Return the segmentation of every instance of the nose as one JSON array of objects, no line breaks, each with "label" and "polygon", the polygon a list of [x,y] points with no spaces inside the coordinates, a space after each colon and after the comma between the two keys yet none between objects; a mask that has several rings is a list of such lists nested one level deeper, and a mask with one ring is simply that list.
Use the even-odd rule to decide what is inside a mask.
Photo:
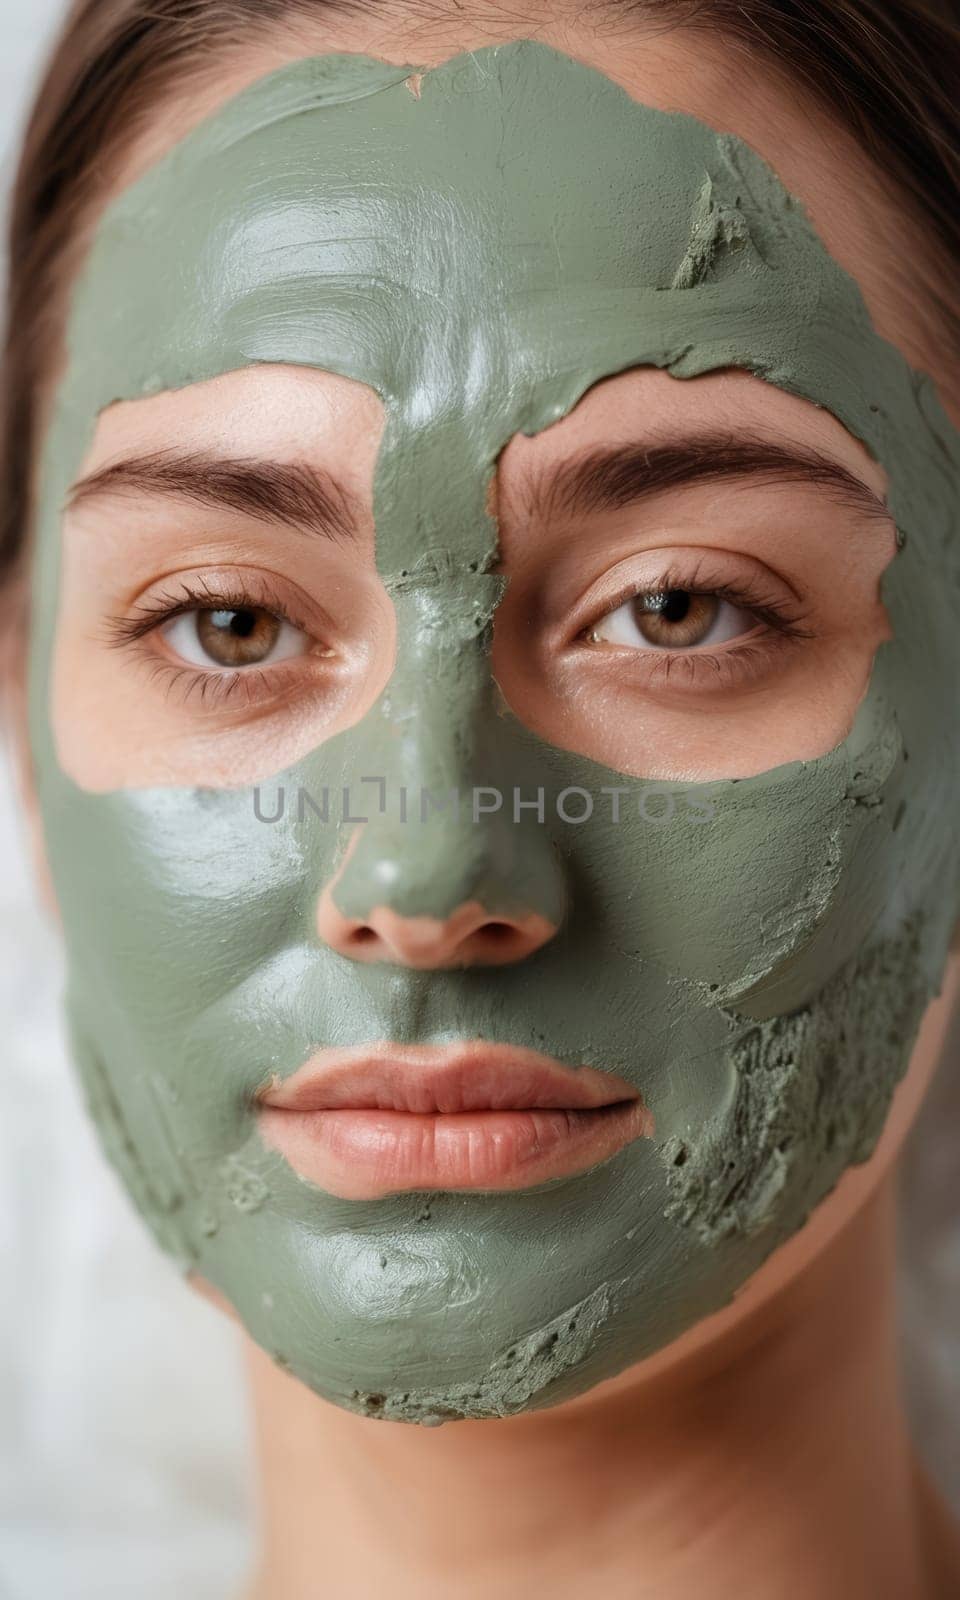
[{"label": "nose", "polygon": [[522,729],[503,716],[491,675],[481,622],[501,589],[499,579],[460,574],[395,594],[399,656],[384,704],[368,714],[358,745],[368,773],[379,773],[380,802],[366,807],[338,865],[317,892],[314,915],[317,934],[331,949],[355,961],[424,969],[503,965],[523,960],[543,947],[560,928],[566,901],[565,871],[545,825],[542,804],[514,805],[518,785],[542,796],[540,765]]},{"label": "nose", "polygon": [[548,942],[556,932],[558,924],[536,910],[491,912],[478,898],[463,901],[445,916],[403,915],[386,902],[372,907],[364,916],[350,916],[339,908],[334,898],[335,883],[327,886],[318,903],[317,926],[321,939],[340,954],[361,962],[384,962],[412,968],[439,969],[483,965],[502,965],[520,961]]},{"label": "nose", "polygon": [[562,923],[566,902],[566,874],[557,852],[543,825],[521,816],[519,823],[496,797],[490,810],[475,816],[471,806],[451,806],[424,822],[385,814],[365,817],[352,834],[339,864],[317,893],[314,912],[317,935],[327,946],[351,960],[423,969],[505,965],[526,959],[553,938]]}]

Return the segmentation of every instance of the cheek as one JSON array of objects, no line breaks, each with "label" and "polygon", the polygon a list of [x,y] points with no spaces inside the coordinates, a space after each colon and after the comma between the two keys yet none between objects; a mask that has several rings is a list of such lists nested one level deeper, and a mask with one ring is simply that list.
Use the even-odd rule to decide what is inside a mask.
[{"label": "cheek", "polygon": [[585,797],[567,804],[592,810],[589,824],[564,830],[563,839],[592,890],[580,917],[597,919],[597,946],[623,949],[694,986],[707,1006],[733,1006],[758,1019],[782,1014],[808,1002],[869,935],[888,902],[899,873],[899,852],[893,824],[903,773],[898,733],[880,696],[869,691],[848,739],[816,761],[791,763],[743,781],[696,784],[637,782],[580,758],[550,751],[557,789],[576,785]]},{"label": "cheek", "polygon": [[670,1198],[666,1212],[711,1248],[732,1236],[750,1237],[773,1224],[784,1239],[832,1189],[846,1168],[869,1160],[884,1129],[895,1089],[905,1072],[930,992],[923,971],[921,921],[914,918],[897,936],[878,941],[834,976],[811,1003],[790,1014],[752,1026],[741,1021],[729,1056],[736,1090],[727,1111],[691,1137],[673,1136],[663,1147]]}]

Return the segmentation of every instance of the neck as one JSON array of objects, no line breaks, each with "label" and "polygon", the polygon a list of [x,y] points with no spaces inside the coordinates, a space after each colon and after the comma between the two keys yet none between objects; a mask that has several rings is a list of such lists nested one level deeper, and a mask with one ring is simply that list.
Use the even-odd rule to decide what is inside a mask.
[{"label": "neck", "polygon": [[722,1600],[777,1593],[812,1600],[877,1600],[886,1596],[934,1597],[941,1591],[923,1552],[928,1526],[900,1402],[893,1281],[894,1223],[892,1183],[885,1183],[824,1252],[774,1299],[691,1356],[650,1376],[643,1364],[566,1405],[504,1420],[452,1423],[436,1429],[359,1418],[313,1397],[257,1351],[250,1350],[260,1454],[263,1547],[261,1572],[249,1600],[312,1600],[319,1588],[344,1600],[388,1592],[393,1600],[475,1600],[495,1592],[508,1600],[539,1591],[566,1600],[602,1584],[609,1600],[674,1600],[700,1593]]}]

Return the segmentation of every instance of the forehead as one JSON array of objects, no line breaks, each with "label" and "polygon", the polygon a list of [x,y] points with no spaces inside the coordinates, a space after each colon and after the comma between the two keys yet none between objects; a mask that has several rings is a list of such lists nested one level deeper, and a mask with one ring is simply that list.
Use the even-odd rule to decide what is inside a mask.
[{"label": "forehead", "polygon": [[[521,42],[457,57],[425,75],[353,55],[308,59],[273,74],[224,107],[115,202],[104,219],[75,307],[72,333],[97,348],[114,384],[178,383],[261,359],[296,359],[364,379],[395,402],[424,401],[428,382],[469,405],[482,372],[485,393],[563,373],[587,358],[689,366],[694,341],[705,365],[737,352],[759,367],[773,342],[786,377],[788,347],[803,334],[808,350],[796,368],[813,366],[818,323],[855,317],[860,308],[857,287],[831,260],[765,164],[746,145],[687,116],[640,105],[603,75],[546,46]],[[136,371],[151,353],[164,359],[164,372]]]},{"label": "forehead", "polygon": [[603,74],[545,45],[523,40],[457,56],[429,72],[346,54],[296,62],[254,85],[205,122],[112,204],[102,221],[71,312],[65,403],[79,421],[112,401],[179,387],[262,361],[313,365],[370,385],[386,405],[386,425],[378,465],[380,538],[390,545],[390,518],[402,503],[407,526],[440,527],[453,484],[463,486],[478,523],[471,555],[483,559],[489,534],[479,482],[512,434],[537,432],[566,413],[597,379],[647,363],[684,378],[732,365],[829,409],[891,472],[891,506],[925,492],[931,429],[947,427],[932,390],[873,329],[858,288],[823,247],[800,207],[751,147],[688,116],[640,104]]}]

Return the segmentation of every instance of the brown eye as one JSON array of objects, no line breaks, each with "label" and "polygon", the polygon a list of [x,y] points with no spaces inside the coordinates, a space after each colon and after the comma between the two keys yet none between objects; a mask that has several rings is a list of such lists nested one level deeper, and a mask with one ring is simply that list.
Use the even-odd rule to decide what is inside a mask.
[{"label": "brown eye", "polygon": [[716,597],[708,594],[694,594],[681,589],[637,595],[632,602],[635,625],[643,636],[651,643],[661,647],[689,646],[701,643],[708,634],[716,619],[721,604]]},{"label": "brown eye", "polygon": [[226,607],[221,608],[197,609],[178,614],[162,631],[169,647],[183,660],[199,666],[232,669],[269,664],[304,652],[310,646],[307,636],[284,619],[263,608],[254,606]]},{"label": "brown eye", "polygon": [[675,588],[667,590],[640,591],[598,621],[589,631],[588,637],[593,641],[660,650],[692,648],[701,645],[722,643],[750,629],[756,621],[750,612],[734,606],[715,595]]},{"label": "brown eye", "polygon": [[269,655],[279,635],[281,626],[280,619],[260,608],[245,608],[234,610],[220,610],[200,611],[196,613],[196,635],[203,649],[215,661],[223,665],[238,666],[261,662]]}]

